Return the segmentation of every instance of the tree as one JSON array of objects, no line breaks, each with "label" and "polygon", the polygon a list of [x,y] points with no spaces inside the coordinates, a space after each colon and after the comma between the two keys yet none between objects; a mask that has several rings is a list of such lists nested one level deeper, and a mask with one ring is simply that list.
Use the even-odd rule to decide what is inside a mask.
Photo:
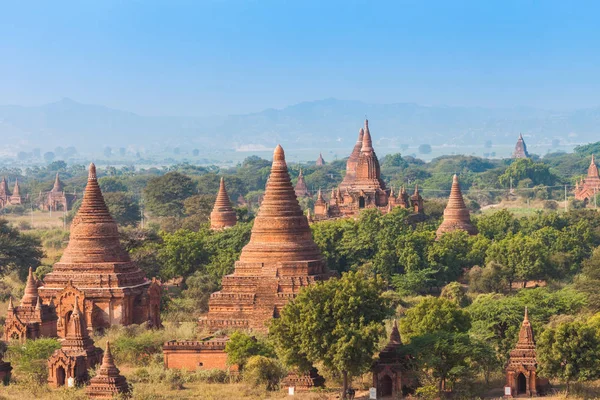
[{"label": "tree", "polygon": [[356,376],[370,368],[373,355],[378,348],[379,339],[385,334],[384,321],[391,313],[388,301],[381,294],[385,288],[383,280],[377,277],[367,277],[362,273],[347,272],[340,278],[317,283],[306,288],[293,300],[282,309],[280,318],[272,320],[270,330],[278,352],[285,364],[295,366],[305,371],[315,362],[322,362],[326,368],[343,375],[343,399],[348,387],[348,376]]},{"label": "tree", "polygon": [[192,180],[188,177],[178,172],[170,172],[160,177],[156,177],[149,180],[144,190],[144,195],[145,203],[149,211],[158,216],[175,216],[180,217],[184,215],[184,200],[194,194],[195,186]]},{"label": "tree", "polygon": [[249,358],[243,373],[243,379],[254,386],[264,386],[266,390],[277,390],[280,380],[286,376],[287,372],[278,360],[260,355],[256,355]]},{"label": "tree", "polygon": [[103,193],[114,192],[127,192],[128,189],[124,182],[122,178],[112,176],[103,177],[97,180]]},{"label": "tree", "polygon": [[476,221],[477,228],[480,234],[492,240],[500,240],[510,233],[516,233],[519,227],[518,222],[512,213],[506,209],[504,209],[479,217]]},{"label": "tree", "polygon": [[471,249],[469,237],[468,233],[462,230],[456,230],[442,235],[430,248],[427,256],[431,267],[438,271],[436,277],[440,286],[448,282],[456,281],[460,275],[462,275],[463,269],[473,266],[468,258]]},{"label": "tree", "polygon": [[104,198],[110,213],[120,227],[121,226],[136,225],[141,219],[141,213],[138,201],[130,194],[123,192],[109,192],[104,194]]},{"label": "tree", "polygon": [[260,356],[271,357],[275,356],[273,347],[263,339],[259,339],[240,331],[235,331],[230,337],[229,341],[226,344],[225,351],[227,354],[227,365],[238,365],[241,371],[243,370],[248,360],[254,356]]},{"label": "tree", "polygon": [[556,378],[566,383],[567,396],[571,382],[576,381],[583,382],[597,379],[600,375],[600,360],[598,356],[600,352],[600,340],[595,329],[579,322],[569,322],[560,324],[557,328],[547,328],[540,337],[537,344],[537,356],[541,367],[539,373],[549,378]]},{"label": "tree", "polygon": [[440,331],[462,333],[468,331],[471,325],[470,317],[468,313],[460,308],[457,303],[443,298],[439,298],[428,296],[421,300],[416,306],[409,309],[406,313],[404,318],[400,320],[400,329],[403,337],[410,338]]},{"label": "tree", "polygon": [[552,185],[556,182],[557,178],[554,174],[552,174],[548,166],[541,162],[535,162],[529,158],[522,158],[514,161],[499,178],[499,183],[505,187],[509,187],[512,178],[513,185],[519,185],[523,180],[530,179],[530,186],[545,185]]},{"label": "tree", "polygon": [[17,229],[10,226],[6,220],[0,218],[0,273],[5,273],[11,269],[17,270],[22,280],[26,277],[29,267],[36,268],[41,264],[41,260],[44,255],[39,239],[20,233]]}]

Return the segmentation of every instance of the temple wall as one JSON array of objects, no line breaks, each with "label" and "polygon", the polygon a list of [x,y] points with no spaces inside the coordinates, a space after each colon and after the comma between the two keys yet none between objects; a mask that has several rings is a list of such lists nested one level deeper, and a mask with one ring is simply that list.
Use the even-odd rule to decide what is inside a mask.
[{"label": "temple wall", "polygon": [[166,368],[181,369],[185,369],[191,371],[211,369],[229,370],[227,363],[227,353],[223,350],[193,349],[181,349],[174,348],[164,350],[164,364]]}]

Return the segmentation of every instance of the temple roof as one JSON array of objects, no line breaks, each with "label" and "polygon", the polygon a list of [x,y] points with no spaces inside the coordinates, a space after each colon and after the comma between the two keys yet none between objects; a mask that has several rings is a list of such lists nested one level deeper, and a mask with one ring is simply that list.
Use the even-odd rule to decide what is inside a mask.
[{"label": "temple roof", "polygon": [[513,158],[528,158],[529,156],[525,142],[521,133],[520,132],[518,140],[515,146],[515,149],[513,153]]},{"label": "temple roof", "polygon": [[6,179],[6,177],[2,177],[2,179],[0,182],[0,197],[7,196],[11,195],[10,194],[8,186]]},{"label": "temple roof", "polygon": [[283,148],[279,144],[274,151],[273,161],[270,175],[267,182],[264,197],[253,225],[250,241],[241,251],[240,262],[284,262],[322,260],[321,254],[312,237],[308,222],[297,200],[288,171]]},{"label": "temple roof", "polygon": [[44,277],[44,287],[39,289],[54,288],[64,288],[68,282],[72,281],[74,286],[81,288],[87,288],[92,287],[99,288],[142,285],[146,282],[144,274],[130,259],[129,255],[120,244],[118,228],[110,214],[97,181],[95,164],[91,163],[89,170],[88,180],[81,206],[74,218],[70,230],[70,240],[59,262],[54,265],[53,271]]},{"label": "temple roof", "polygon": [[369,120],[365,119],[364,133],[363,135],[362,144],[360,152],[363,153],[369,153],[374,151],[372,144],[372,140],[370,132],[368,125],[368,121]]},{"label": "temple roof", "polygon": [[302,169],[300,169],[297,182],[294,189],[297,197],[309,197],[310,195],[306,184],[304,178],[302,171]]},{"label": "temple roof", "polygon": [[15,180],[15,183],[12,195],[14,197],[16,197],[20,196],[20,188],[19,184],[18,179],[17,177]]},{"label": "temple roof", "polygon": [[116,366],[112,355],[109,341],[107,341],[101,365],[97,372],[97,376],[111,377],[115,377],[119,376],[120,372]]},{"label": "temple roof", "polygon": [[213,209],[210,215],[212,229],[219,229],[234,226],[237,221],[237,216],[231,205],[230,199],[227,193],[223,177],[221,177],[219,191],[216,198]]},{"label": "temple roof", "polygon": [[588,168],[587,177],[589,179],[598,179],[599,177],[599,172],[596,164],[595,163],[595,159],[594,155],[592,155],[590,164]]},{"label": "temple roof", "polygon": [[444,219],[437,231],[437,236],[439,237],[444,233],[456,230],[463,230],[470,234],[476,234],[477,232],[475,227],[471,224],[470,217],[470,213],[464,202],[464,201],[457,175],[455,173],[453,180],[450,194],[448,202],[444,211]]},{"label": "temple roof", "polygon": [[23,298],[21,300],[21,306],[35,307],[38,300],[38,285],[36,280],[33,275],[31,267],[30,266],[27,280]]},{"label": "temple roof", "polygon": [[64,190],[64,186],[59,177],[59,173],[57,171],[53,187],[51,191],[52,192],[61,192]]},{"label": "temple roof", "polygon": [[325,165],[325,161],[322,156],[322,153],[320,153],[318,158],[316,162],[317,167],[318,166],[322,166]]}]

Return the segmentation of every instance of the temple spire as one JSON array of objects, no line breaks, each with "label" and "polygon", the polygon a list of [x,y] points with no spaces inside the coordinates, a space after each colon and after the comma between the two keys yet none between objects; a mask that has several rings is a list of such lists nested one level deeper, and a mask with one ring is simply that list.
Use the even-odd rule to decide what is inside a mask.
[{"label": "temple spire", "polygon": [[397,318],[396,320],[395,318],[394,323],[390,336],[390,343],[395,343],[400,344],[402,343],[398,327],[397,322]]},{"label": "temple spire", "polygon": [[12,312],[14,309],[13,301],[12,300],[12,296],[9,296],[8,309],[7,307],[8,312]]},{"label": "temple spire", "polygon": [[32,269],[30,266],[27,280],[26,285],[24,292],[24,295],[21,301],[21,306],[28,306],[33,307],[36,305],[38,294],[37,282],[33,275]]},{"label": "temple spire", "polygon": [[463,230],[472,235],[477,233],[476,228],[471,224],[469,211],[465,204],[459,183],[458,176],[454,173],[451,190],[448,202],[444,211],[444,219],[437,231],[437,235],[438,239],[444,233],[456,230]]},{"label": "temple spire", "polygon": [[18,178],[16,178],[15,181],[15,183],[12,195],[15,196],[20,196],[20,188],[18,180]]},{"label": "temple spire", "polygon": [[211,225],[211,229],[217,230],[227,228],[235,225],[237,221],[237,217],[235,212],[232,207],[225,185],[224,178],[221,176],[219,191],[216,198],[213,209],[210,215]]},{"label": "temple spire", "polygon": [[368,125],[368,121],[366,118],[365,123],[364,132],[362,142],[361,153],[370,153],[374,151],[373,147],[372,146],[372,140]]}]

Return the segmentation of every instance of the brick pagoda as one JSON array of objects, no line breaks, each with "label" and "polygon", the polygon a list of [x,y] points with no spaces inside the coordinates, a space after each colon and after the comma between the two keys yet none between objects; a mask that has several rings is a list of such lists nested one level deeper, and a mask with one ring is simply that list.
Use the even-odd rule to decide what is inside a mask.
[{"label": "brick pagoda", "polygon": [[294,189],[297,198],[310,197],[311,197],[311,195],[305,182],[304,177],[302,171],[302,169],[300,169],[298,177],[297,182]]},{"label": "brick pagoda", "polygon": [[529,158],[529,156],[525,142],[523,138],[522,134],[520,134],[513,153],[513,157],[514,159],[523,158]]},{"label": "brick pagoda", "polygon": [[445,233],[457,230],[463,230],[472,235],[478,234],[476,228],[471,224],[470,217],[470,213],[464,202],[457,175],[455,173],[453,180],[449,199],[444,212],[443,222],[439,227],[436,233],[437,239]]},{"label": "brick pagoda", "polygon": [[577,182],[574,194],[575,195],[575,199],[580,200],[587,202],[591,201],[598,192],[600,192],[600,178],[598,169],[595,163],[595,158],[592,154],[590,165],[589,165],[586,178],[581,180]]},{"label": "brick pagoda", "polygon": [[210,215],[211,225],[211,229],[218,230],[234,226],[236,224],[237,220],[236,214],[232,207],[229,197],[227,193],[223,177],[221,177],[219,191],[217,195],[213,209]]},{"label": "brick pagoda", "polygon": [[323,158],[321,153],[320,152],[318,159],[316,161],[315,165],[318,166],[324,166],[325,164],[325,160]]},{"label": "brick pagoda", "polygon": [[81,312],[79,306],[79,300],[76,298],[74,302],[72,313],[69,319],[69,326],[66,337],[61,343],[61,348],[55,351],[48,360],[48,382],[50,386],[57,388],[68,384],[69,378],[73,378],[75,384],[82,384],[87,382],[89,378],[88,370],[94,367],[101,362],[103,350],[94,346],[94,342],[89,336],[88,331],[85,325],[85,317]]},{"label": "brick pagoda", "polygon": [[342,190],[344,190],[351,186],[356,180],[356,169],[358,164],[358,160],[360,155],[364,134],[364,128],[361,128],[359,131],[358,139],[347,161],[346,166],[346,172],[342,182],[339,187]]},{"label": "brick pagoda", "polygon": [[48,304],[51,300],[55,305],[58,317],[57,332],[59,337],[67,337],[71,315],[77,297],[79,296],[81,311],[85,319],[85,325],[91,330],[102,330],[114,324],[124,325],[148,322],[150,326],[160,326],[160,282],[147,280],[143,273],[131,259],[120,243],[117,225],[109,213],[97,181],[95,165],[90,164],[88,180],[81,206],[73,220],[70,231],[70,241],[59,262],[54,265],[53,271],[44,277],[44,284],[39,289],[40,297]]},{"label": "brick pagoda", "polygon": [[278,316],[281,309],[288,301],[296,296],[302,288],[317,281],[328,279],[331,275],[318,248],[313,240],[307,219],[300,207],[290,179],[282,147],[278,145],[274,152],[273,163],[263,199],[253,226],[250,241],[242,250],[239,261],[236,262],[234,273],[223,277],[222,290],[211,295],[208,314],[200,319],[200,327],[215,331],[226,328],[236,328],[266,331],[268,320]]},{"label": "brick pagoda", "polygon": [[57,333],[57,317],[53,306],[44,304],[43,305],[38,293],[38,282],[34,277],[30,267],[23,298],[19,306],[15,307],[13,305],[12,298],[9,298],[6,320],[4,326],[4,341],[15,340],[23,342],[27,339],[36,339],[42,337],[56,337]]},{"label": "brick pagoda", "polygon": [[92,399],[112,399],[119,395],[129,395],[130,389],[125,377],[121,375],[119,369],[115,366],[110,347],[110,343],[107,341],[101,365],[96,374],[90,381],[89,385],[86,388],[86,395]]},{"label": "brick pagoda", "polygon": [[49,192],[41,193],[38,200],[39,205],[42,210],[49,211],[67,211],[71,210],[73,204],[77,199],[77,194],[67,194],[64,190],[64,186],[59,177],[59,173],[56,173],[54,184],[52,188]]},{"label": "brick pagoda", "polygon": [[23,198],[20,193],[20,187],[17,179],[16,178],[14,187],[12,195],[8,187],[8,184],[4,176],[0,182],[0,209],[10,205],[21,205],[23,202]]},{"label": "brick pagoda", "polygon": [[402,394],[414,390],[417,383],[415,379],[414,373],[407,368],[409,364],[407,357],[402,355],[400,350],[403,346],[398,328],[396,320],[394,322],[389,341],[379,355],[372,368],[373,378],[373,385],[377,390],[377,398],[382,398],[390,396],[392,398],[400,398]]},{"label": "brick pagoda", "polygon": [[536,373],[537,369],[536,348],[533,331],[528,316],[528,311],[526,307],[523,322],[519,332],[518,341],[515,347],[511,352],[506,369],[507,378],[506,385],[511,388],[511,395],[515,397],[517,396],[524,395],[529,397],[536,396],[537,392]]}]

